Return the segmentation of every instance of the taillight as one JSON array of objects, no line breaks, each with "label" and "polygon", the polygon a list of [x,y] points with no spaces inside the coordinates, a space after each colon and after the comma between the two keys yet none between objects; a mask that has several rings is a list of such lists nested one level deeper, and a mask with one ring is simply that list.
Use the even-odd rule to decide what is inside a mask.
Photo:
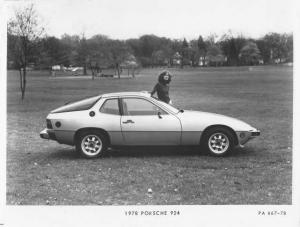
[{"label": "taillight", "polygon": [[46,119],[46,124],[48,129],[53,129],[51,121],[48,119]]}]

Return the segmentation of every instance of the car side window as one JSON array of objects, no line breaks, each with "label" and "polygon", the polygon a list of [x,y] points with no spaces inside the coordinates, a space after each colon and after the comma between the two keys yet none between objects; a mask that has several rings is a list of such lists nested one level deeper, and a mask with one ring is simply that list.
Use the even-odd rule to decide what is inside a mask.
[{"label": "car side window", "polygon": [[119,110],[118,99],[108,99],[108,101],[107,99],[101,107],[100,110],[101,113],[117,115],[121,114],[119,112]]},{"label": "car side window", "polygon": [[156,115],[160,112],[162,115],[167,114],[166,112],[157,106],[150,102],[146,100],[137,98],[125,98],[122,103],[124,115],[136,116],[139,115]]}]

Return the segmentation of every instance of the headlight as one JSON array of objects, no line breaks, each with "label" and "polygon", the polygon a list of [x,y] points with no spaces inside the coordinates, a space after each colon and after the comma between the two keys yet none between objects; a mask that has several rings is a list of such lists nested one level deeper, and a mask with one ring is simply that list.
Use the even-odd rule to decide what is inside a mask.
[{"label": "headlight", "polygon": [[51,121],[48,119],[46,119],[46,125],[48,129],[53,129]]}]

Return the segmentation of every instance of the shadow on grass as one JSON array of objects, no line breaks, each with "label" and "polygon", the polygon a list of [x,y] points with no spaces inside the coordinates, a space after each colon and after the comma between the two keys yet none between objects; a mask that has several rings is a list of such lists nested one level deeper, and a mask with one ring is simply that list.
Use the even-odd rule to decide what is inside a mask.
[{"label": "shadow on grass", "polygon": [[259,155],[265,150],[267,149],[262,148],[246,147],[243,148],[239,147],[235,149],[234,148],[233,152],[231,152],[230,156],[240,157],[244,157],[255,156]]},{"label": "shadow on grass", "polygon": [[49,149],[47,150],[48,156],[51,159],[56,160],[62,160],[60,159],[69,160],[79,159],[80,157],[78,153],[77,153],[73,147],[69,147],[71,148],[58,149],[52,150],[54,149]]},{"label": "shadow on grass", "polygon": [[197,147],[177,147],[155,146],[144,146],[146,147],[143,146],[139,147],[132,147],[114,148],[110,150],[108,150],[107,155],[107,157],[144,157],[163,156],[189,156],[202,155],[206,155]]},{"label": "shadow on grass", "polygon": [[[114,148],[108,149],[107,154],[102,158],[133,157],[156,157],[163,156],[161,157],[174,156],[201,156],[205,157],[210,156],[199,147],[173,147],[159,146],[151,147],[147,147],[130,147]],[[69,148],[59,149],[53,152],[53,150],[49,151],[49,158],[54,159],[64,159],[68,160],[81,159],[83,158],[76,152],[74,146]],[[244,157],[255,156],[262,152],[261,149],[259,151],[255,150],[251,147],[246,147],[244,148],[236,148],[235,150],[225,157]]]}]

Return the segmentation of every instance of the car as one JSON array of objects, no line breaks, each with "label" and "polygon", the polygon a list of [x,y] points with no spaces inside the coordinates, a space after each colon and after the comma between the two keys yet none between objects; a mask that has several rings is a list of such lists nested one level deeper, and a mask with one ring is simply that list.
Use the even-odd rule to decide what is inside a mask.
[{"label": "car", "polygon": [[150,96],[149,92],[122,92],[99,95],[67,104],[50,112],[46,120],[47,127],[40,132],[40,138],[54,140],[61,144],[65,144],[75,146],[77,151],[85,158],[94,158],[104,156],[106,151],[109,147],[136,146],[177,146],[196,145],[202,148],[212,155],[217,156],[223,156],[228,154],[237,146],[243,147],[246,142],[260,135],[259,130],[240,120],[223,115],[205,112],[178,109],[155,98]]}]

